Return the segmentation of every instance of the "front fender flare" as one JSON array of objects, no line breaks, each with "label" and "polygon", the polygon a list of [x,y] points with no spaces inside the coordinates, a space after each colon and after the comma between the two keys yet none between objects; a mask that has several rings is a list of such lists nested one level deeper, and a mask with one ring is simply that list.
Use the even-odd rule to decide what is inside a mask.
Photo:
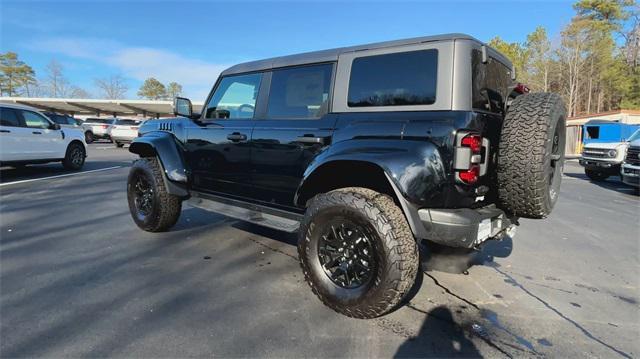
[{"label": "front fender flare", "polygon": [[165,176],[165,182],[169,193],[183,197],[188,196],[188,192],[189,172],[184,159],[183,152],[179,144],[173,135],[169,133],[157,131],[147,133],[133,140],[129,148],[130,152],[137,154],[141,157],[157,157],[163,169]]}]

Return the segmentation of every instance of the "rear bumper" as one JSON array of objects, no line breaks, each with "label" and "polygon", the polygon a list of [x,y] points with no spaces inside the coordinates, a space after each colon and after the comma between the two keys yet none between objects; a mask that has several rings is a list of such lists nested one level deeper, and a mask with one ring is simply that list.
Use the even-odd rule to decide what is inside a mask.
[{"label": "rear bumper", "polygon": [[476,209],[465,208],[453,209],[422,209],[418,210],[419,217],[425,230],[425,239],[442,244],[447,246],[468,248],[477,247],[485,241],[491,239],[501,239],[507,236],[513,236],[515,233],[515,219],[507,217],[503,210],[501,210],[492,205]]}]

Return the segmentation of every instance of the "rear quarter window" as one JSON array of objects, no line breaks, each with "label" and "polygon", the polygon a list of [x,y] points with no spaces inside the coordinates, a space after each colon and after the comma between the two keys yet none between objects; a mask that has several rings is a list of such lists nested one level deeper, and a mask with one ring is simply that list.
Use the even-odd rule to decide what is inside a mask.
[{"label": "rear quarter window", "polygon": [[422,50],[369,56],[356,58],[352,62],[348,93],[348,107],[400,106],[415,105],[432,105],[436,100],[437,75],[438,61],[438,50],[434,49]]},{"label": "rear quarter window", "polygon": [[482,54],[480,50],[472,50],[472,107],[477,110],[487,111],[497,113],[503,113],[505,106],[505,102],[509,95],[509,89],[512,84],[511,75],[511,69],[493,57],[489,57],[486,64],[482,63]]}]

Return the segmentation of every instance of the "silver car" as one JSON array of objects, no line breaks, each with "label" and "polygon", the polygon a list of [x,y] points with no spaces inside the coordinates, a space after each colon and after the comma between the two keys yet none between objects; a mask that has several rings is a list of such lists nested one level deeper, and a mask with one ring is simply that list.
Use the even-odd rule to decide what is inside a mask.
[{"label": "silver car", "polygon": [[91,142],[98,139],[109,139],[109,130],[113,124],[117,120],[114,118],[88,118],[84,120],[84,124],[90,127],[92,136]]},{"label": "silver car", "polygon": [[108,132],[111,139],[113,143],[115,143],[117,147],[123,147],[125,143],[130,143],[134,139],[138,137],[138,130],[140,126],[144,121],[140,120],[126,119],[117,119],[109,129]]}]

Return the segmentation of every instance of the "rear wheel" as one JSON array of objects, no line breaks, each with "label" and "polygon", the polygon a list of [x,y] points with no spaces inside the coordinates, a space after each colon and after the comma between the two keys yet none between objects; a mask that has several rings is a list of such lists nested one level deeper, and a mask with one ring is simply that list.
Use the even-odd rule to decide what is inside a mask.
[{"label": "rear wheel", "polygon": [[602,181],[606,180],[609,176],[609,174],[599,171],[597,171],[589,169],[585,169],[585,173],[589,179],[593,180],[594,181]]},{"label": "rear wheel", "polygon": [[315,196],[311,201],[300,229],[298,251],[301,265],[307,282],[313,291],[325,305],[342,314],[358,318],[374,318],[385,314],[397,307],[415,282],[419,264],[418,248],[407,222],[401,211],[389,196],[368,189],[355,187],[336,190]]},{"label": "rear wheel", "polygon": [[119,142],[115,141],[115,143],[116,147],[121,148],[124,146],[124,143]]},{"label": "rear wheel", "polygon": [[85,133],[85,142],[88,144],[92,143],[94,140],[94,138],[93,133],[92,133],[88,131],[86,132]]},{"label": "rear wheel", "polygon": [[137,226],[145,231],[154,232],[159,232],[166,231],[176,223],[180,216],[182,200],[178,197],[167,193],[164,182],[163,172],[157,158],[147,157],[135,161],[131,168],[128,178],[127,187],[127,195],[129,207],[132,217]]},{"label": "rear wheel", "polygon": [[561,99],[557,94],[545,93],[534,93],[519,96],[513,100],[504,119],[499,145],[497,173],[499,199],[503,208],[519,217],[544,218],[550,214],[558,198],[563,170],[566,131],[565,124],[565,108]]},{"label": "rear wheel", "polygon": [[86,156],[86,152],[83,144],[79,142],[73,142],[68,146],[65,157],[62,162],[63,168],[73,170],[78,170],[82,168],[84,164]]}]

